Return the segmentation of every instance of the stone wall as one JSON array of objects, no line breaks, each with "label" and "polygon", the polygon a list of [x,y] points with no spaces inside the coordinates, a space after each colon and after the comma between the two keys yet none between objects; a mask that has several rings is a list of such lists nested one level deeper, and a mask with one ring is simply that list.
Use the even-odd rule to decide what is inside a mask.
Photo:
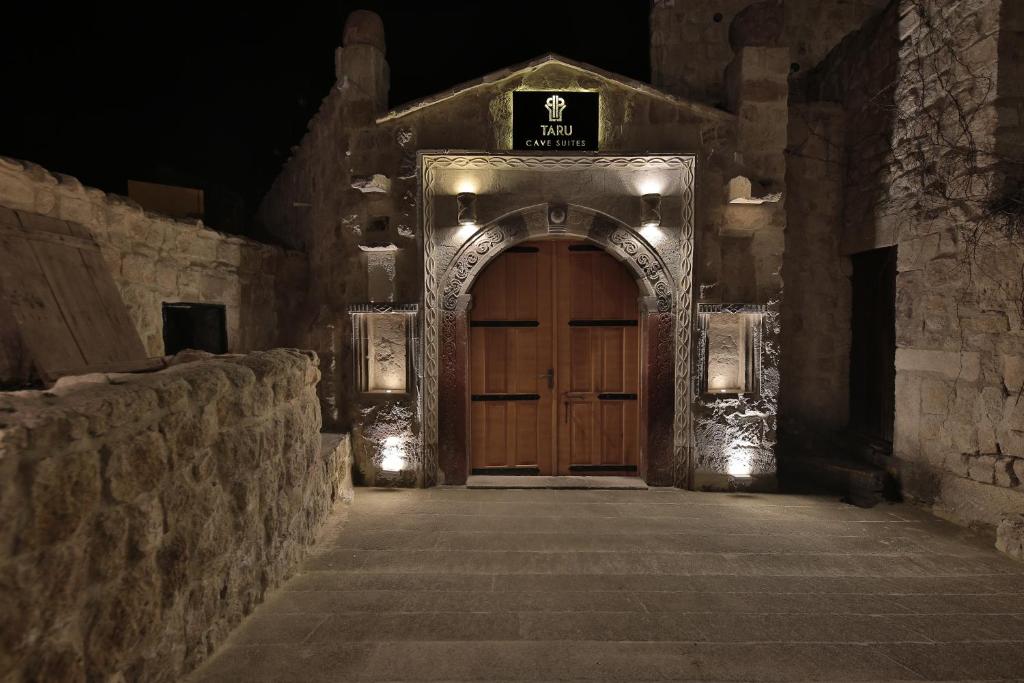
[{"label": "stone wall", "polygon": [[[651,0],[651,63],[653,84],[670,92],[710,103],[725,103],[723,75],[734,54],[730,41],[730,27],[736,16],[752,5],[767,6],[775,3],[750,0]],[[755,17],[758,32],[768,36],[777,36],[778,44],[790,47],[790,61],[795,69],[806,70],[817,64],[844,36],[860,27],[865,20],[887,4],[887,0],[788,0],[782,4],[781,20],[768,22]]]},{"label": "stone wall", "polygon": [[158,373],[133,375],[90,375],[62,380],[51,391],[0,393],[0,657],[0,679],[30,681],[127,680],[178,680],[201,661],[254,606],[297,565],[335,501],[351,494],[344,488],[348,457],[347,438],[322,449],[315,385],[320,377],[314,353],[280,349],[243,356],[223,356],[179,364]]},{"label": "stone wall", "polygon": [[808,79],[808,97],[836,100],[846,109],[844,211],[840,250],[845,254],[894,244],[898,250],[896,316],[896,411],[892,471],[900,480],[905,495],[959,521],[994,527],[1006,516],[1024,510],[1024,400],[1024,327],[1022,323],[1024,241],[1012,211],[1004,211],[1014,179],[1005,169],[1019,169],[1024,156],[1020,124],[1021,10],[1018,2],[901,0],[836,49]]},{"label": "stone wall", "polygon": [[[30,163],[0,157],[0,208],[33,213],[85,226],[98,244],[150,356],[163,356],[162,302],[179,302],[221,304],[225,306],[229,351],[244,352],[293,343],[292,312],[300,308],[306,275],[306,260],[304,254],[213,231],[198,221],[179,220],[147,212],[128,199],[87,188],[70,176],[51,173]],[[6,341],[0,360],[10,357],[0,368],[0,381],[9,381],[24,370],[23,353]]]},{"label": "stone wall", "polygon": [[786,249],[783,271],[787,286],[787,296],[782,311],[783,336],[780,411],[780,421],[785,435],[795,437],[807,427],[826,432],[838,431],[847,427],[849,391],[848,375],[851,341],[851,306],[850,261],[839,253],[843,214],[843,152],[845,117],[840,106],[834,103],[794,104],[790,112],[787,156]]}]

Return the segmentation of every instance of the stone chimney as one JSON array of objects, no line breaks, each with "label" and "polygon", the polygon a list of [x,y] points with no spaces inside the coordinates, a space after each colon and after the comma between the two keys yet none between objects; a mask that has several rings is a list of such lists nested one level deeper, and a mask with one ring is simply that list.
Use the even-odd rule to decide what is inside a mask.
[{"label": "stone chimney", "polygon": [[784,151],[787,145],[788,107],[789,48],[783,45],[783,6],[779,0],[767,0],[750,6],[738,14],[730,27],[730,41],[735,55],[725,74],[728,108],[738,115],[738,147],[742,152],[744,165],[756,173],[758,180],[773,192],[779,191],[784,183],[785,165]]},{"label": "stone chimney", "polygon": [[344,27],[342,46],[336,50],[335,65],[338,87],[347,90],[350,98],[366,101],[370,105],[372,117],[384,113],[388,107],[389,69],[385,56],[385,38],[383,22],[377,14],[364,10],[356,10],[348,16]]}]

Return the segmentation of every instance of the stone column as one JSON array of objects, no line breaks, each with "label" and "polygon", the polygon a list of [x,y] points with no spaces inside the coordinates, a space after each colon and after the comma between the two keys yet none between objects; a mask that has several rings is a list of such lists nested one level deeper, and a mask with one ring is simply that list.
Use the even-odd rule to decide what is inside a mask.
[{"label": "stone column", "polygon": [[780,334],[779,313],[783,294],[782,263],[784,250],[786,150],[789,124],[788,83],[790,64],[789,48],[781,45],[782,3],[763,2],[753,6],[730,27],[730,39],[735,55],[725,74],[728,108],[737,115],[737,164],[748,178],[768,195],[780,196],[753,209],[757,213],[747,216],[750,230],[749,257],[754,273],[754,301],[742,302],[765,306],[759,330],[761,367],[759,387],[757,393],[741,395],[734,406],[729,403],[711,402],[708,407],[717,418],[704,422],[704,432],[717,421],[737,410],[745,416],[735,433],[727,435],[726,452],[735,452],[750,448],[756,453],[755,466],[742,476],[712,468],[696,474],[719,480],[723,474],[728,475],[731,487],[770,488],[774,487],[776,463],[775,452],[779,384]]},{"label": "stone column", "polygon": [[743,164],[751,170],[757,180],[771,192],[781,191],[785,176],[784,151],[787,143],[788,103],[789,49],[785,47],[740,46],[726,72],[726,80],[728,108],[739,117],[737,129],[737,148],[741,151]]},{"label": "stone column", "polygon": [[677,481],[677,471],[691,468],[688,462],[681,467],[674,461],[673,434],[674,394],[674,318],[672,314],[658,311],[656,297],[642,297],[641,302],[642,319],[644,327],[643,399],[646,410],[646,419],[642,427],[642,439],[644,454],[642,474],[648,484],[655,486],[686,486],[688,482]]},{"label": "stone column", "polygon": [[424,471],[424,479],[427,486],[440,483],[460,485],[465,483],[468,473],[469,430],[467,397],[469,385],[469,312],[472,306],[472,294],[461,294],[457,299],[455,310],[442,312],[441,347],[441,369],[439,379],[438,394],[441,398],[438,407],[438,472]]},{"label": "stone column", "polygon": [[335,52],[335,68],[339,87],[348,91],[349,99],[364,102],[367,106],[363,112],[366,124],[385,111],[388,104],[389,68],[385,58],[385,38],[382,20],[377,14],[364,10],[356,10],[347,17],[343,35],[343,45]]}]

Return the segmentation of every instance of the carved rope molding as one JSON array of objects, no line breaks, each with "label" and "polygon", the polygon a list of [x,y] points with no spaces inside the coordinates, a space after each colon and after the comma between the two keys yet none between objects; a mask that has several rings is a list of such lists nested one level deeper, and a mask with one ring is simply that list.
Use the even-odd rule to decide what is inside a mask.
[{"label": "carved rope molding", "polygon": [[[477,268],[509,245],[525,238],[525,226],[502,223],[480,231],[471,238],[471,244],[463,246],[445,274],[439,271],[437,234],[434,218],[434,187],[437,169],[468,169],[562,171],[576,168],[670,170],[682,173],[682,205],[679,240],[680,253],[679,278],[674,288],[669,285],[658,253],[634,230],[616,225],[606,228],[607,244],[634,261],[633,267],[642,271],[657,299],[659,312],[675,312],[675,343],[673,449],[675,485],[688,486],[692,448],[691,388],[689,380],[692,313],[692,274],[694,223],[694,156],[568,156],[434,155],[424,154],[420,166],[421,225],[424,242],[424,262],[423,371],[421,396],[423,401],[422,445],[424,485],[438,483],[438,403],[441,324],[454,324],[458,298]],[[601,243],[600,229],[596,219],[589,237]],[[453,350],[445,348],[446,363]]]},{"label": "carved rope molding", "polygon": [[684,157],[681,169],[683,175],[682,208],[680,243],[680,273],[676,288],[675,371],[674,457],[676,485],[689,487],[693,458],[693,436],[691,407],[692,403],[691,384],[688,380],[692,370],[690,355],[691,351],[694,224],[695,220],[694,201],[694,157]]}]

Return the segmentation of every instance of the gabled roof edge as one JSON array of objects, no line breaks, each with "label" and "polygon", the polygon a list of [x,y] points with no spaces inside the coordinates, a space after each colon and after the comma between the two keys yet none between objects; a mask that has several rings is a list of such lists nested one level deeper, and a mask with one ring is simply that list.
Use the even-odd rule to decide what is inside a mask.
[{"label": "gabled roof edge", "polygon": [[726,111],[665,92],[647,83],[623,76],[586,63],[563,57],[554,53],[547,53],[528,61],[490,73],[478,78],[458,84],[449,89],[402,105],[377,118],[376,123],[392,121],[414,112],[455,97],[470,90],[511,78],[519,73],[540,67],[549,63],[558,63],[616,83],[646,95],[652,96],[689,109],[702,116],[725,121],[735,119],[735,115]]}]

